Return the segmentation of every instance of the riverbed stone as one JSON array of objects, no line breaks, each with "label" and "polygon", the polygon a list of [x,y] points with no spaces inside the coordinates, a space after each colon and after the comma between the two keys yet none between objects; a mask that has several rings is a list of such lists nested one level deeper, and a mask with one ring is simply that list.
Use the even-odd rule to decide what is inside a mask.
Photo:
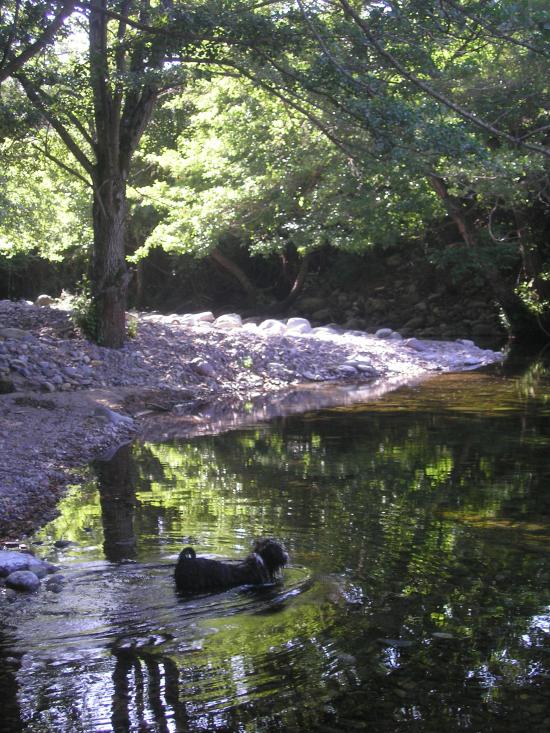
[{"label": "riverbed stone", "polygon": [[51,296],[46,294],[40,294],[37,298],[34,305],[41,307],[48,307],[55,303],[55,299]]},{"label": "riverbed stone", "polygon": [[128,427],[133,427],[134,422],[132,418],[128,416],[122,415],[102,405],[98,405],[94,410],[94,415],[116,426],[120,425],[124,425]]},{"label": "riverbed stone", "polygon": [[312,327],[308,319],[299,317],[292,317],[287,320],[287,331],[293,333],[307,333],[312,331]]},{"label": "riverbed stone", "polygon": [[192,369],[198,374],[207,377],[211,378],[215,378],[217,375],[216,369],[210,364],[206,361],[201,359],[196,359],[191,362]]},{"label": "riverbed stone", "polygon": [[32,338],[32,334],[31,334],[26,330],[20,328],[14,327],[4,327],[0,329],[0,338],[7,340],[27,340]]},{"label": "riverbed stone", "polygon": [[418,339],[413,337],[414,338],[409,338],[404,341],[404,345],[409,348],[415,351],[422,352],[427,350],[430,348],[429,344]]},{"label": "riverbed stone", "polygon": [[25,570],[30,570],[38,575],[55,572],[56,567],[47,562],[41,560],[30,554],[11,550],[0,550],[0,577],[5,577],[14,572]]},{"label": "riverbed stone", "polygon": [[388,339],[392,336],[393,332],[393,330],[389,328],[380,328],[374,334],[376,338],[381,339]]},{"label": "riverbed stone", "polygon": [[37,590],[40,586],[41,581],[34,573],[28,570],[19,570],[11,573],[6,578],[5,582],[7,587],[16,590],[26,592],[32,592]]},{"label": "riverbed stone", "polygon": [[354,377],[358,376],[358,371],[351,363],[347,363],[339,366],[338,368],[338,372],[341,376],[346,377]]},{"label": "riverbed stone", "polygon": [[286,332],[286,327],[284,323],[275,319],[267,319],[258,324],[258,330],[261,332],[267,333],[271,335],[281,335]]},{"label": "riverbed stone", "polygon": [[[139,314],[139,333],[120,349],[108,349],[90,343],[72,329],[67,311],[0,300],[0,321],[4,337],[0,337],[0,379],[10,379],[16,392],[67,389],[67,395],[54,395],[57,409],[36,414],[36,406],[19,404],[9,394],[2,398],[2,407],[17,429],[9,431],[0,425],[0,450],[5,473],[0,490],[9,500],[0,501],[0,529],[7,535],[15,525],[25,533],[44,507],[49,510],[58,494],[48,489],[60,486],[70,480],[60,467],[85,462],[129,440],[135,428],[130,416],[112,420],[105,412],[92,420],[97,403],[132,413],[135,405],[137,417],[145,404],[182,404],[186,400],[178,395],[182,389],[194,389],[201,404],[226,401],[237,409],[259,390],[270,393],[307,379],[318,382],[345,378],[338,368],[344,365],[359,371],[358,379],[406,377],[411,379],[436,369],[468,368],[463,359],[480,359],[479,364],[488,364],[500,360],[498,353],[479,350],[473,345],[439,342],[408,349],[405,343],[330,326],[308,330],[309,319],[300,319],[300,309],[284,324],[285,332],[277,334],[249,325],[245,331],[237,314],[227,314],[220,319],[231,322],[233,328],[200,328],[196,322],[184,323],[183,317],[172,318],[157,313]],[[77,394],[85,385],[95,390],[104,387],[106,392]],[[23,374],[10,369],[11,360],[18,360]],[[304,333],[292,333],[292,327],[305,329]],[[370,356],[370,362],[356,363],[362,357]],[[132,390],[131,398],[123,396],[128,387]],[[284,364],[284,371],[268,365]],[[49,436],[56,436],[55,449]],[[22,338],[5,338],[14,333]]]},{"label": "riverbed stone", "polygon": [[11,393],[15,391],[15,386],[13,380],[7,377],[3,376],[4,377],[0,377],[0,394],[7,394]]},{"label": "riverbed stone", "polygon": [[233,313],[231,314],[227,314],[220,316],[214,320],[213,325],[218,328],[222,329],[227,330],[237,329],[242,327],[242,317],[238,314]]},{"label": "riverbed stone", "polygon": [[193,320],[198,323],[213,323],[215,320],[214,314],[210,311],[203,311],[205,312],[200,312],[196,314],[193,314]]}]

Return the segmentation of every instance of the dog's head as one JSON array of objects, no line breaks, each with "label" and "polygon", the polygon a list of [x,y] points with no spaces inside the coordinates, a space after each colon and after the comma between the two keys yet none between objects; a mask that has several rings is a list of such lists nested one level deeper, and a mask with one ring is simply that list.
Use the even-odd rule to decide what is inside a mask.
[{"label": "dog's head", "polygon": [[289,558],[281,543],[271,538],[264,538],[256,541],[253,552],[260,556],[270,574],[274,574],[287,563]]}]

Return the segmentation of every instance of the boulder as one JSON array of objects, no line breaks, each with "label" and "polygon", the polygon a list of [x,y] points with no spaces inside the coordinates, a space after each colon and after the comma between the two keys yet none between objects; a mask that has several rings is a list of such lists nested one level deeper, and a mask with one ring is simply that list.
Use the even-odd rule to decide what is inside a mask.
[{"label": "boulder", "polygon": [[374,334],[376,338],[381,339],[387,339],[391,337],[393,333],[394,333],[392,329],[388,328],[382,328],[377,330]]},{"label": "boulder", "polygon": [[242,327],[242,320],[240,314],[227,314],[220,316],[214,320],[213,325],[218,328],[226,330],[230,330]]},{"label": "boulder", "polygon": [[48,307],[52,305],[55,301],[56,300],[52,297],[46,294],[42,294],[37,297],[35,304],[37,306],[44,306]]},{"label": "boulder", "polygon": [[[36,578],[42,578],[57,571],[57,567],[46,561],[41,560],[30,554],[22,552],[7,550],[2,550],[0,553],[0,577],[9,577],[21,572],[28,572]],[[13,584],[8,587],[17,587]],[[16,575],[15,582],[18,576]]]},{"label": "boulder", "polygon": [[286,327],[284,323],[275,319],[267,319],[258,324],[258,330],[271,335],[281,335],[286,332]]},{"label": "boulder", "polygon": [[20,570],[13,572],[8,575],[5,582],[7,587],[16,590],[28,592],[36,591],[39,588],[41,580],[32,572],[27,570]]},{"label": "boulder", "polygon": [[311,331],[312,327],[308,319],[303,318],[299,317],[292,317],[287,320],[287,331],[294,333],[306,333]]}]

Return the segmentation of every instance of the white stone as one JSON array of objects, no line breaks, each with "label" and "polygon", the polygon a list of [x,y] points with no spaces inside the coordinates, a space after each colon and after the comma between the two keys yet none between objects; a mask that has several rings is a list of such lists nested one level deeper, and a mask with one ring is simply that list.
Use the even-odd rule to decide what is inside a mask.
[{"label": "white stone", "polygon": [[286,327],[284,323],[275,319],[266,319],[259,324],[258,329],[271,335],[280,335],[286,332]]},{"label": "white stone", "polygon": [[320,326],[322,327],[317,327],[312,330],[312,333],[317,337],[323,339],[331,338],[332,337],[341,335],[341,332],[334,328],[329,326]]},{"label": "white stone", "polygon": [[215,321],[215,317],[211,311],[201,312],[193,315],[193,319],[197,322],[212,323]]},{"label": "white stone", "polygon": [[292,317],[287,320],[287,330],[293,332],[302,333],[306,333],[312,331],[312,327],[308,319],[303,318],[299,317]]},{"label": "white stone", "polygon": [[428,344],[417,339],[413,337],[405,340],[404,345],[416,351],[422,352],[428,350],[429,348]]},{"label": "white stone", "polygon": [[35,305],[40,306],[45,306],[49,307],[51,305],[55,302],[54,298],[46,294],[42,294],[37,297],[37,298],[35,302]]},{"label": "white stone", "polygon": [[230,330],[242,327],[242,320],[240,314],[226,314],[221,316],[214,320],[214,326],[226,330]]}]

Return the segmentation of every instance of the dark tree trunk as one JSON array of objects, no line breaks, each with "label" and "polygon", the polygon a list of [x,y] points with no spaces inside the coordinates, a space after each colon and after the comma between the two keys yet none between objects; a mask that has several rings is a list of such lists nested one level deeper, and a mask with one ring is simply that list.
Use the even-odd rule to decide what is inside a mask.
[{"label": "dark tree trunk", "polygon": [[257,301],[257,290],[244,271],[233,261],[226,256],[218,249],[214,248],[210,253],[211,259],[223,269],[229,273],[238,281],[246,296],[249,306],[254,306]]},{"label": "dark tree trunk", "polygon": [[[549,335],[539,316],[531,311],[515,291],[515,283],[508,282],[501,274],[496,267],[487,267],[482,273],[496,300],[503,312],[508,322],[511,336],[520,341],[534,341],[539,342],[548,340]],[[465,244],[472,249],[478,246],[478,232],[472,216],[471,206],[448,192],[447,184],[441,176],[434,174],[430,174],[429,179],[433,189],[441,200],[449,216],[455,224]]]},{"label": "dark tree trunk", "polygon": [[[95,158],[92,175],[94,191],[93,215],[94,241],[91,268],[92,293],[98,343],[113,348],[121,347],[126,339],[125,314],[129,277],[125,259],[125,248],[127,217],[126,184],[133,154],[152,114],[159,90],[146,76],[147,71],[161,66],[163,55],[160,48],[148,57],[142,44],[137,44],[128,52],[124,46],[127,30],[126,18],[133,4],[128,0],[122,2],[115,49],[109,47],[107,0],[98,0],[91,6],[89,31],[90,53],[90,82],[93,95],[95,126],[95,138],[93,142]],[[126,90],[120,80],[129,72],[139,81]],[[141,3],[140,20],[146,20],[150,3]]]},{"label": "dark tree trunk", "polygon": [[91,278],[97,342],[102,345],[117,349],[123,345],[126,333],[125,322],[125,314],[129,276],[125,260],[125,242],[127,209],[125,183],[120,177],[110,179],[98,177],[93,206],[93,220],[94,238],[91,269]]}]

